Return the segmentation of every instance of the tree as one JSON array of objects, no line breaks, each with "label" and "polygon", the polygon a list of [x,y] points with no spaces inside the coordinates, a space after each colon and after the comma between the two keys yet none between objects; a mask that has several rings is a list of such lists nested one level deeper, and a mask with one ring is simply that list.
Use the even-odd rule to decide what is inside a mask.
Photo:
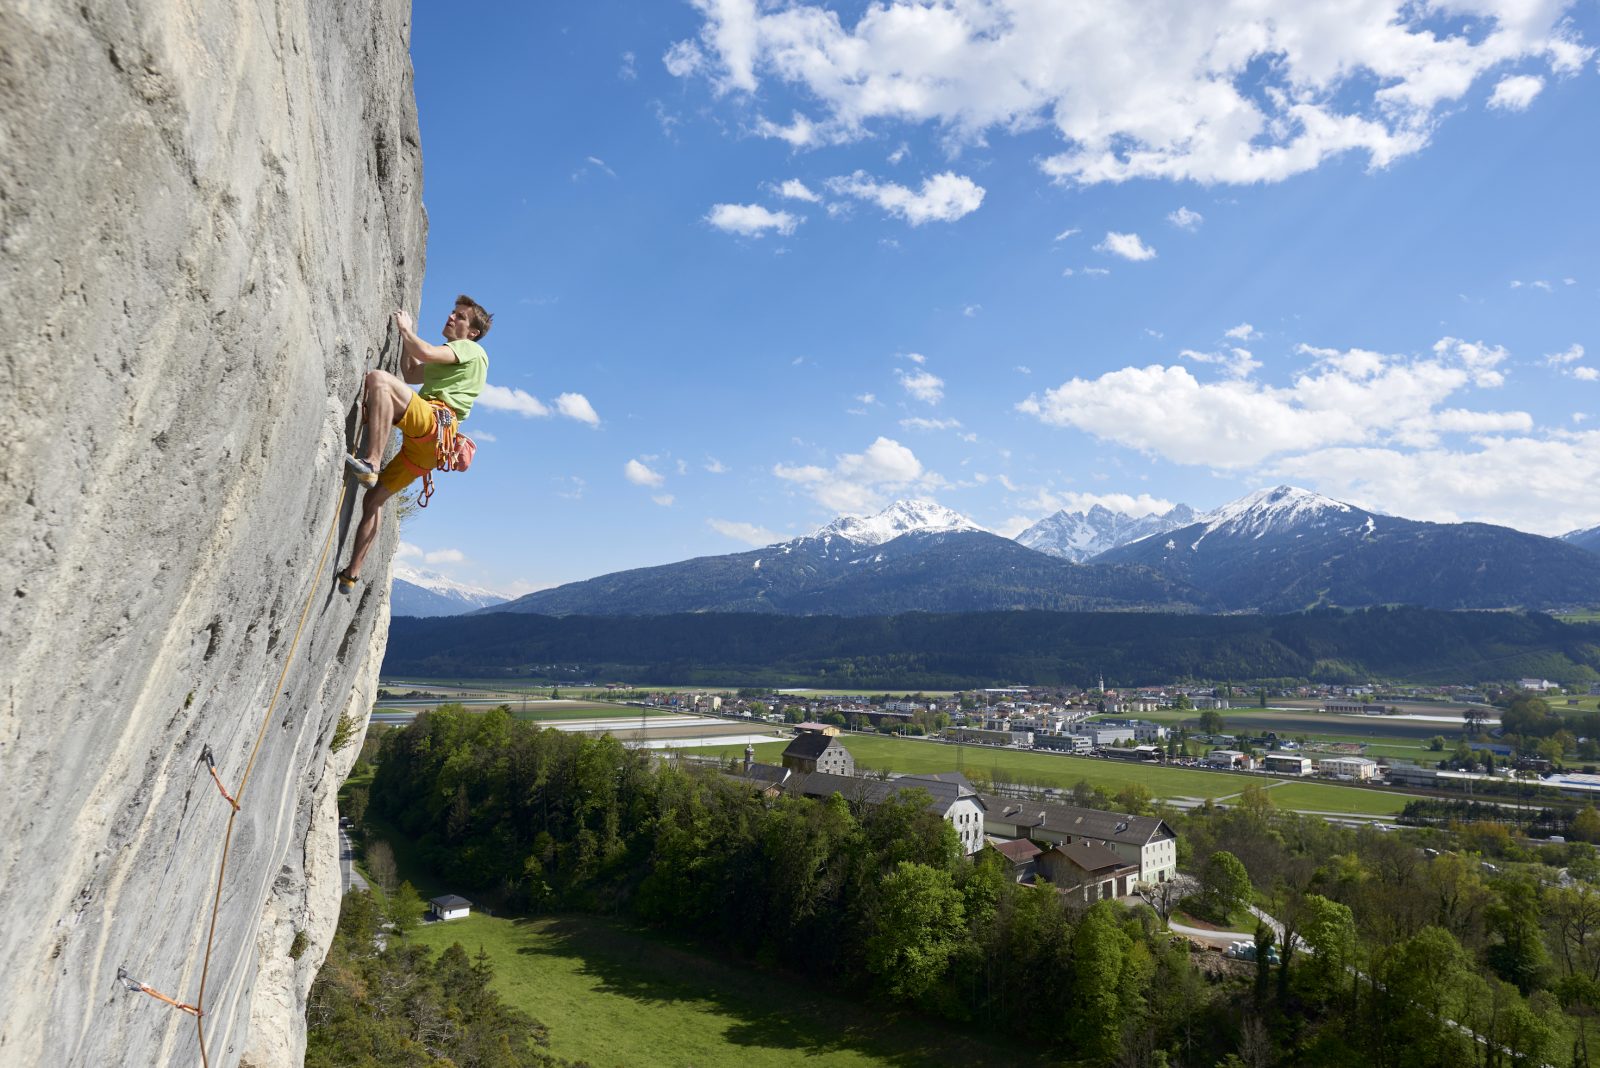
[{"label": "tree", "polygon": [[1474,740],[1482,734],[1486,721],[1485,710],[1479,706],[1468,704],[1465,708],[1463,714],[1463,735],[1470,740]]},{"label": "tree", "polygon": [[392,848],[386,840],[376,840],[367,847],[364,858],[368,874],[386,895],[394,892],[398,878],[396,864]]},{"label": "tree", "polygon": [[1573,818],[1570,830],[1572,837],[1579,841],[1594,843],[1600,842],[1600,813],[1591,802],[1576,813]]},{"label": "tree", "polygon": [[404,935],[419,923],[424,911],[424,903],[409,880],[401,883],[395,893],[389,896],[387,910],[388,918],[397,934]]},{"label": "tree", "polygon": [[1199,724],[1201,731],[1212,736],[1222,733],[1225,727],[1224,720],[1220,712],[1215,709],[1208,709],[1201,712],[1199,719]]},{"label": "tree", "polygon": [[1498,940],[1485,951],[1485,959],[1491,968],[1525,995],[1543,985],[1548,959],[1540,924],[1541,910],[1538,891],[1532,883],[1516,879],[1499,885],[1500,900],[1487,910],[1488,927]]},{"label": "tree", "polygon": [[1335,1000],[1346,986],[1345,973],[1353,959],[1356,947],[1356,931],[1353,913],[1350,907],[1317,894],[1306,894],[1300,905],[1300,935],[1313,951],[1308,967],[1311,971],[1315,989],[1324,1000]]},{"label": "tree", "polygon": [[1189,697],[1185,694],[1180,693],[1176,698],[1174,704],[1174,708],[1178,710],[1189,710],[1194,707]]},{"label": "tree", "polygon": [[889,994],[915,999],[927,991],[940,979],[965,930],[964,911],[961,896],[947,871],[911,861],[903,861],[881,882],[875,899],[865,949],[867,968],[880,977]]},{"label": "tree", "polygon": [[1121,980],[1132,939],[1118,927],[1111,904],[1099,901],[1085,913],[1072,937],[1071,996],[1067,1017],[1072,1023],[1075,1051],[1080,1051],[1086,1063],[1111,1063],[1119,1048],[1125,1014],[1129,1007],[1121,995]]},{"label": "tree", "polygon": [[1202,897],[1205,907],[1218,922],[1223,922],[1248,901],[1252,890],[1248,873],[1241,861],[1231,852],[1220,850],[1210,855],[1203,866],[1201,876]]},{"label": "tree", "polygon": [[1429,751],[1441,752],[1445,749],[1446,739],[1441,735],[1435,735],[1430,740],[1428,745]]}]

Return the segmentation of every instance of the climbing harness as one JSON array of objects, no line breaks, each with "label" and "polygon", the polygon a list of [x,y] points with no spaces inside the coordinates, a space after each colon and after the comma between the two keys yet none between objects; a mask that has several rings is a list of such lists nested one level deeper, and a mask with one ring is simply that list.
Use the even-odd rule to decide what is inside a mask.
[{"label": "climbing harness", "polygon": [[[412,441],[432,437],[435,444],[435,471],[466,471],[475,455],[475,441],[459,431],[459,421],[453,409],[440,400],[430,398],[427,402],[435,411],[434,431],[409,437]],[[403,463],[423,479],[416,501],[419,507],[426,508],[434,491],[432,472],[411,461],[401,450],[400,457]]]}]

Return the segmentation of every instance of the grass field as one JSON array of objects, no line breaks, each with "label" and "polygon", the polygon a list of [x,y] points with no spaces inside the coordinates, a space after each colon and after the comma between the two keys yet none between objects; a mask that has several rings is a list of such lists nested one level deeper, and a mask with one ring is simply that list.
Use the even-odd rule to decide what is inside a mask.
[{"label": "grass field", "polygon": [[[1167,768],[996,747],[951,745],[874,735],[846,735],[841,740],[860,766],[903,773],[923,773],[956,770],[959,747],[965,773],[1009,782],[1069,789],[1081,780],[1114,791],[1133,783],[1145,784],[1157,797],[1221,797],[1237,793],[1247,786],[1263,781],[1256,777],[1233,773]],[[776,764],[787,742],[756,743],[756,760]],[[713,756],[741,756],[743,745],[710,747],[700,751]]]},{"label": "grass field", "polygon": [[[962,748],[964,772],[1001,781],[1069,789],[1082,780],[1113,793],[1130,784],[1144,785],[1156,798],[1231,798],[1250,785],[1272,786],[1272,801],[1281,808],[1368,815],[1398,814],[1408,796],[1353,787],[1288,781],[1247,774],[1154,766],[998,747],[966,746]],[[955,770],[957,746],[872,735],[845,735],[841,739],[860,767],[883,768],[899,773],[913,774]],[[756,760],[766,763],[777,763],[786,742],[757,743]],[[718,746],[698,751],[710,756],[742,756],[743,746]]]},{"label": "grass field", "polygon": [[1317,812],[1332,812],[1365,815],[1398,815],[1410,797],[1394,793],[1313,782],[1280,781],[1280,785],[1272,786],[1268,796],[1276,807],[1284,809]]},{"label": "grass field", "polygon": [[592,917],[569,916],[516,920],[475,915],[464,920],[422,926],[411,940],[440,949],[459,941],[471,956],[481,947],[493,962],[493,987],[509,1003],[532,1014],[549,1028],[552,1052],[564,1058],[585,1060],[596,1068],[773,1068],[801,1063],[818,1068],[920,1068],[951,1064],[978,1066],[1049,1064],[1024,1049],[991,1044],[950,1030],[933,1021],[888,1011],[881,1005],[834,998],[811,985],[740,963],[719,961],[696,949],[647,931]]}]

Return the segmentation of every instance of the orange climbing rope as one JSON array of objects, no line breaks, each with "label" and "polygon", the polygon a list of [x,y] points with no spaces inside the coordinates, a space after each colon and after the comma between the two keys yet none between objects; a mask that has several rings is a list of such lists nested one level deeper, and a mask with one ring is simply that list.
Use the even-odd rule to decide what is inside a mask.
[{"label": "orange climbing rope", "polygon": [[318,564],[318,568],[288,651],[283,669],[261,722],[255,741],[235,795],[229,795],[216,772],[214,762],[207,759],[217,786],[232,807],[223,841],[205,946],[198,998],[195,1006],[178,1006],[194,1013],[196,1020],[197,1034],[203,1068],[209,1068],[204,1021],[204,1010],[209,967],[214,946],[221,894],[224,886],[232,832],[260,749],[295,656],[302,632],[316,594],[339,523],[338,516],[348,485],[347,480],[341,480],[341,488],[333,513],[334,517]]}]

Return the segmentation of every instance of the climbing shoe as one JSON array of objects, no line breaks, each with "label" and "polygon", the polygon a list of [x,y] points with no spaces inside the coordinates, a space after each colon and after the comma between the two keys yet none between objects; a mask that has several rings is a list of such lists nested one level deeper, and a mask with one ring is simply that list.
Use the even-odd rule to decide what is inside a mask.
[{"label": "climbing shoe", "polygon": [[345,464],[363,486],[370,487],[376,485],[378,478],[378,473],[367,461],[352,455],[345,457]]},{"label": "climbing shoe", "polygon": [[358,579],[350,575],[348,569],[343,569],[336,574],[336,584],[340,593],[348,595],[352,593],[357,585]]}]

